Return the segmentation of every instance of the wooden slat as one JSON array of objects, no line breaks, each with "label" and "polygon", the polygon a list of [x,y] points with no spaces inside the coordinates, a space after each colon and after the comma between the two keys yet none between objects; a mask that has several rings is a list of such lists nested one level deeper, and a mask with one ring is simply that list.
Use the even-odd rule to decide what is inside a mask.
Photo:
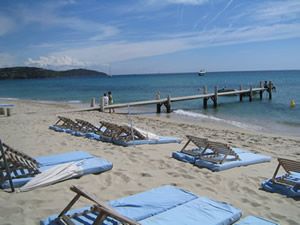
[{"label": "wooden slat", "polygon": [[[13,192],[14,190],[11,175],[12,173],[14,176],[14,178],[20,178],[31,177],[35,175],[36,174],[40,173],[38,166],[39,166],[37,161],[31,157],[19,151],[13,149],[0,141],[0,145],[1,151],[2,156],[0,162],[1,165],[5,165],[1,167],[1,172],[2,174],[0,182],[4,182],[9,179],[12,190]],[[26,173],[24,172],[27,171]]]},{"label": "wooden slat", "polygon": [[[284,185],[295,187],[298,186],[298,187],[300,186],[299,183],[293,181],[288,179],[287,178],[291,172],[294,172],[299,173],[300,171],[300,162],[288,159],[280,158],[278,158],[278,166],[277,166],[272,178],[272,180],[274,183],[278,183]],[[277,177],[280,167],[281,167],[285,170],[286,174]]]},{"label": "wooden slat", "polygon": [[[123,223],[131,225],[138,225],[140,224],[135,221],[130,219],[122,215],[116,211],[111,207],[102,202],[101,202],[79,188],[75,186],[72,186],[70,189],[79,195],[95,203],[94,209],[99,212],[99,213],[100,218],[95,220],[97,221],[103,221],[103,217],[102,219],[101,215],[105,214],[105,218],[109,216],[110,217],[115,219]],[[101,225],[101,223],[94,223],[94,225]]]},{"label": "wooden slat", "polygon": [[285,170],[287,172],[296,172],[300,173],[300,162],[288,159],[280,158],[278,158],[278,160],[281,165]]}]

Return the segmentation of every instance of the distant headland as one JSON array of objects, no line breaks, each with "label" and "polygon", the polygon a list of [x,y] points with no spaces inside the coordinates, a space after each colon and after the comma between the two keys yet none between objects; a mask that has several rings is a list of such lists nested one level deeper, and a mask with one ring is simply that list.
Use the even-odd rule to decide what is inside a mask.
[{"label": "distant headland", "polygon": [[61,71],[58,71],[46,69],[35,67],[9,67],[7,68],[0,68],[0,80],[9,79],[27,79],[42,78],[63,77],[85,76],[108,76],[106,73],[93,70],[83,69],[82,68],[78,69],[73,69]]}]

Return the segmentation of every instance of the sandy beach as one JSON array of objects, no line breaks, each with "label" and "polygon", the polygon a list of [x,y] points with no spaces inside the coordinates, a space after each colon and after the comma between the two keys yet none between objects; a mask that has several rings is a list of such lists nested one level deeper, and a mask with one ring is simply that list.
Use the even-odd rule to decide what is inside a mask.
[{"label": "sandy beach", "polygon": [[[0,190],[0,225],[39,224],[40,220],[52,214],[60,212],[72,198],[74,194],[68,189],[72,185],[77,185],[104,201],[114,199],[144,191],[166,184],[171,184],[191,191],[198,195],[229,203],[242,210],[243,216],[254,215],[266,218],[282,224],[299,224],[300,218],[300,202],[278,194],[273,194],[260,190],[260,182],[272,176],[277,165],[276,157],[283,157],[300,161],[300,138],[261,133],[228,127],[215,123],[194,124],[170,119],[164,116],[158,117],[143,115],[131,115],[130,118],[135,126],[159,135],[180,137],[184,140],[180,144],[142,145],[141,146],[123,147],[52,131],[48,127],[56,122],[58,114],[74,119],[78,118],[89,121],[97,125],[101,119],[117,123],[128,123],[128,116],[123,114],[111,114],[94,111],[88,112],[69,112],[77,107],[68,104],[27,101],[26,100],[11,101],[15,106],[10,117],[0,116],[0,137],[2,141],[14,148],[34,157],[65,152],[75,150],[83,150],[106,159],[113,163],[113,169],[99,175],[90,175],[84,176],[79,179],[73,179],[29,192],[19,193],[7,193]],[[264,154],[273,157],[271,162],[236,168],[220,172],[212,172],[206,169],[201,169],[190,164],[181,162],[171,158],[171,153],[182,148],[186,141],[185,135],[213,138],[250,151]]]}]

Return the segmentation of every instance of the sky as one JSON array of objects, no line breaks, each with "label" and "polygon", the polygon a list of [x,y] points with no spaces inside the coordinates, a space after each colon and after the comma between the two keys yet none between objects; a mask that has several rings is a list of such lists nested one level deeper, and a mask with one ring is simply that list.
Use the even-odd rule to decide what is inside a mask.
[{"label": "sky", "polygon": [[278,70],[293,69],[300,69],[300,0],[110,0],[0,0],[0,67],[23,66],[32,66],[60,70],[75,68],[82,68],[93,69],[113,74],[175,73],[184,72],[194,72],[204,69],[208,71]]}]

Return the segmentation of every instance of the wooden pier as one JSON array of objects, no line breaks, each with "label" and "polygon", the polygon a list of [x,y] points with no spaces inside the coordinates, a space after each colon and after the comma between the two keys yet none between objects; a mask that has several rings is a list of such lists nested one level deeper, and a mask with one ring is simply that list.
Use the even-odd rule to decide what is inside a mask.
[{"label": "wooden pier", "polygon": [[123,108],[140,106],[151,105],[156,105],[156,112],[161,114],[161,106],[165,106],[167,114],[171,112],[171,103],[181,101],[186,101],[190,100],[203,99],[203,107],[206,108],[208,107],[208,101],[211,100],[215,109],[218,105],[218,98],[225,96],[230,96],[234,95],[239,96],[239,101],[243,101],[244,98],[248,97],[250,102],[253,100],[253,95],[259,93],[260,100],[262,100],[264,91],[267,91],[270,101],[272,98],[273,83],[270,80],[266,87],[261,81],[259,87],[253,88],[251,85],[248,89],[243,89],[242,84],[238,90],[228,91],[220,93],[216,86],[213,93],[207,93],[207,86],[203,87],[203,94],[193,95],[189,96],[175,97],[171,97],[169,94],[167,98],[160,98],[160,94],[158,92],[155,100],[151,100],[131,102],[128,103],[114,104],[106,106],[104,104],[103,98],[100,99],[100,107],[96,107],[85,109],[79,111],[84,111],[99,110],[103,112],[110,109]]}]

